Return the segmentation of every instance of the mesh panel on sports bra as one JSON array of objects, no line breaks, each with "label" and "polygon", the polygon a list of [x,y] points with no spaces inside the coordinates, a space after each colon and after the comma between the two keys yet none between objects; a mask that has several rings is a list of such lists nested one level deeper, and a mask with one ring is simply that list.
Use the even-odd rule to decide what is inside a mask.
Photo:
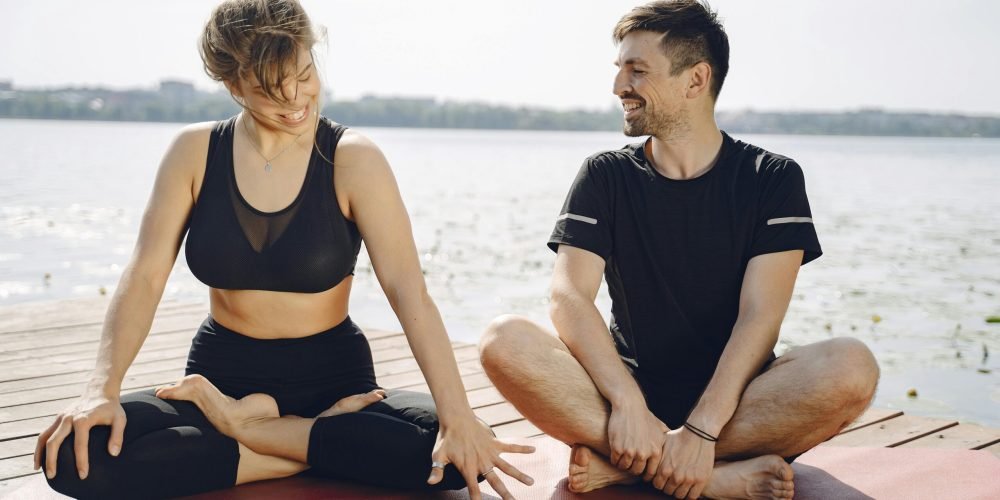
[{"label": "mesh panel on sports bra", "polygon": [[[229,183],[230,199],[241,228],[249,243],[256,252],[260,253],[270,247],[279,239],[295,216],[301,203],[302,196],[297,196],[291,205],[280,211],[271,213],[263,213],[248,207],[246,202],[237,191],[236,181],[231,178]],[[300,190],[306,189],[306,184],[309,180],[308,172]]]}]

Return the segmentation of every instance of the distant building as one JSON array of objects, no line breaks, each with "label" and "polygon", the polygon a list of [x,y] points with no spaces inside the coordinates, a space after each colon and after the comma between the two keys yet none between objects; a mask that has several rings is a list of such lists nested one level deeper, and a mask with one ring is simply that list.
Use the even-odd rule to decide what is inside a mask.
[{"label": "distant building", "polygon": [[423,97],[419,96],[415,97],[411,97],[379,96],[371,94],[366,94],[361,97],[359,101],[362,102],[384,102],[403,103],[424,106],[432,106],[436,105],[436,99],[432,97]]},{"label": "distant building", "polygon": [[10,80],[0,80],[0,91],[13,91],[13,82]]},{"label": "distant building", "polygon": [[172,100],[185,100],[193,98],[195,96],[196,92],[194,85],[189,82],[177,80],[160,80],[159,89],[162,96]]}]

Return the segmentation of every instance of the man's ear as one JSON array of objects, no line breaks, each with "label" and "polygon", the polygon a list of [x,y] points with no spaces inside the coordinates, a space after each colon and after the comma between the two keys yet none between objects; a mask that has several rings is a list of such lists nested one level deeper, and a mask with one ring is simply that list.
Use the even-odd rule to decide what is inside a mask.
[{"label": "man's ear", "polygon": [[712,67],[707,63],[703,61],[697,63],[686,71],[689,75],[688,82],[688,86],[685,94],[687,98],[692,99],[696,98],[710,91],[712,76]]}]

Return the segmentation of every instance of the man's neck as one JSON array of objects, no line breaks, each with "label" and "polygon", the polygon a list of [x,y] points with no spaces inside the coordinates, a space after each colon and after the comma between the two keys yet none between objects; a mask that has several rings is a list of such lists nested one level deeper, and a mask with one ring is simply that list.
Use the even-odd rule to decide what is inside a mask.
[{"label": "man's neck", "polygon": [[700,124],[693,124],[684,135],[676,135],[665,139],[655,136],[651,137],[647,152],[651,153],[649,157],[654,168],[661,174],[670,179],[683,180],[696,178],[708,172],[714,165],[720,152],[723,140],[722,133],[712,119],[708,123]]}]

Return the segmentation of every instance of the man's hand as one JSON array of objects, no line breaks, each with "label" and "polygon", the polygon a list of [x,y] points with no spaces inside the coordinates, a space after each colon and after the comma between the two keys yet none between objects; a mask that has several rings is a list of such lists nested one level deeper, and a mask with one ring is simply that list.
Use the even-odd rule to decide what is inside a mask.
[{"label": "man's hand", "polygon": [[609,442],[611,451],[610,460],[614,465],[635,475],[647,475],[652,478],[660,462],[664,440],[664,433],[669,430],[667,426],[650,412],[643,402],[636,405],[612,406],[608,427]]},{"label": "man's hand", "polygon": [[653,480],[653,486],[676,498],[698,499],[707,484],[713,471],[715,455],[715,443],[702,438],[682,427],[666,433],[663,443],[662,459]]}]

